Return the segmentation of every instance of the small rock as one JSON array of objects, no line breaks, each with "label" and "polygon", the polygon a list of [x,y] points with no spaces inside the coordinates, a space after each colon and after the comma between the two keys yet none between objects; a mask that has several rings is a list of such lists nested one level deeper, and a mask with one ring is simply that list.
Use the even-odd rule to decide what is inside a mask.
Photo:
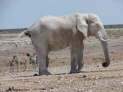
[{"label": "small rock", "polygon": [[46,90],[46,88],[41,88],[41,90]]},{"label": "small rock", "polygon": [[84,75],[83,74],[83,78],[86,78],[88,76]]},{"label": "small rock", "polygon": [[40,83],[40,81],[34,81],[34,83]]},{"label": "small rock", "polygon": [[33,76],[38,76],[38,74],[34,74]]},{"label": "small rock", "polygon": [[123,85],[123,82],[120,83]]},{"label": "small rock", "polygon": [[96,66],[99,67],[99,65]]}]

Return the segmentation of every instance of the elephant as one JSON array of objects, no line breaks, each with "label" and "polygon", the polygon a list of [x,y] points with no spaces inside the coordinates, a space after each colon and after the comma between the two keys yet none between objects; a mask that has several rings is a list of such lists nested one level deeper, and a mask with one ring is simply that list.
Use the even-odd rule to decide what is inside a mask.
[{"label": "elephant", "polygon": [[56,51],[62,49],[63,49],[69,46],[70,47],[71,59],[71,66],[70,73],[79,73],[82,68],[84,63],[83,58],[84,45],[83,41],[88,37],[93,36],[95,37],[101,42],[102,46],[104,52],[105,60],[102,64],[103,67],[108,67],[110,64],[110,60],[108,48],[108,36],[104,28],[103,24],[100,19],[96,14],[90,13],[85,14],[83,13],[76,13],[72,14],[63,16],[45,16],[38,21],[33,24],[26,30],[24,30],[20,35],[20,37],[27,36],[31,39],[33,45],[36,51],[37,57],[39,64],[39,75],[46,75],[50,74],[50,73],[47,68],[48,66],[48,53],[51,51]]}]

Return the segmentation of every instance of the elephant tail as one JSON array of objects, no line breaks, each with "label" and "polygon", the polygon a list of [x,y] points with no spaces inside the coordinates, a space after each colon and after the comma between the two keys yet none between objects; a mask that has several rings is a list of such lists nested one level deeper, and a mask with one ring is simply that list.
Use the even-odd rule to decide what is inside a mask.
[{"label": "elephant tail", "polygon": [[18,38],[22,38],[22,37],[26,36],[30,37],[30,35],[28,30],[25,30],[19,34]]}]

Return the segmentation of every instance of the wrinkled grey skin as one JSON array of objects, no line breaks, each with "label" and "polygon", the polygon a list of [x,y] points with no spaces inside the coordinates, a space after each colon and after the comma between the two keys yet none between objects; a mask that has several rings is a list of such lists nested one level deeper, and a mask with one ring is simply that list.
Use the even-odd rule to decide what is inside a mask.
[{"label": "wrinkled grey skin", "polygon": [[90,36],[94,36],[98,39],[99,39],[102,44],[102,45],[104,52],[105,58],[105,62],[101,64],[104,68],[105,67],[109,66],[110,62],[107,43],[107,35],[105,31],[104,27],[99,18],[99,17],[94,14],[83,14],[77,13],[71,15],[55,17],[57,16],[48,16],[44,17],[22,33],[21,35],[25,34],[26,35],[30,37],[33,45],[34,45],[37,55],[39,63],[39,75],[41,75],[46,74],[44,75],[50,74],[47,69],[48,65],[48,53],[51,51],[55,50],[59,50],[67,47],[70,46],[71,54],[71,68],[70,73],[75,73],[80,72],[81,68],[82,68],[84,63],[83,60],[83,53],[84,47],[83,40],[88,37]]}]

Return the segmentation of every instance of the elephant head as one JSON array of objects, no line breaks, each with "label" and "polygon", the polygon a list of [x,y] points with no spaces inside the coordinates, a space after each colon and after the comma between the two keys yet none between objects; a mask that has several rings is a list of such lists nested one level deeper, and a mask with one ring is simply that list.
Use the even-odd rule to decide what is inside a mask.
[{"label": "elephant head", "polygon": [[110,62],[109,54],[108,49],[107,39],[108,40],[107,34],[102,23],[99,18],[99,17],[94,14],[87,14],[86,16],[80,15],[82,14],[77,14],[77,29],[82,33],[85,38],[89,36],[94,36],[98,39],[99,39],[102,45],[105,57],[105,62],[101,65],[104,67],[105,67],[109,66]]}]

